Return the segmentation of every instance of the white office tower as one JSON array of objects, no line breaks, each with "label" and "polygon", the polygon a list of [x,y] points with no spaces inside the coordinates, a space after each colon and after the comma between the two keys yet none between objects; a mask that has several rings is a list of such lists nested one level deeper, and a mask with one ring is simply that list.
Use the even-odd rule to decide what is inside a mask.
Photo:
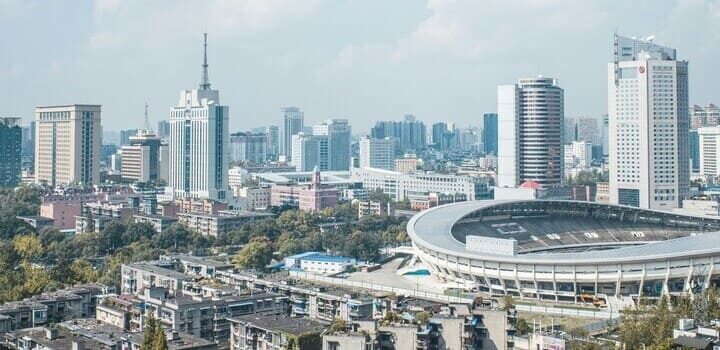
[{"label": "white office tower", "polygon": [[670,209],[678,207],[682,200],[689,193],[689,145],[688,66],[687,61],[676,61],[676,49],[656,45],[650,40],[637,40],[614,35],[615,61],[608,65],[609,158],[610,177],[609,181],[610,203],[653,209]]},{"label": "white office tower", "polygon": [[347,119],[330,119],[321,123],[314,125],[311,133],[316,136],[323,136],[327,137],[327,157],[321,160],[321,164],[318,168],[322,171],[344,171],[349,170],[350,166],[351,142],[351,128]]},{"label": "white office tower", "polygon": [[324,155],[322,150],[327,151],[327,137],[310,135],[301,132],[292,136],[292,159],[290,164],[294,166],[298,172],[312,171],[315,167],[319,167],[322,161],[323,155],[327,160],[326,153]]},{"label": "white office tower", "polygon": [[364,137],[359,144],[360,168],[364,168],[368,167],[373,168],[389,170],[395,170],[395,140],[391,138],[379,139]]},{"label": "white office tower", "polygon": [[497,183],[499,187],[515,187],[526,181],[536,181],[543,189],[560,186],[563,179],[563,147],[562,138],[564,123],[564,91],[557,84],[556,79],[541,77],[520,79],[518,84],[498,86],[498,179]]},{"label": "white office tower", "polygon": [[713,126],[711,127],[701,127],[697,130],[699,139],[700,161],[700,175],[711,177],[716,177],[720,176],[720,126]]},{"label": "white office tower", "polygon": [[37,183],[44,183],[51,186],[71,184],[80,184],[84,185],[99,184],[100,180],[100,155],[102,140],[101,115],[101,105],[67,105],[61,106],[37,107],[35,112],[36,116],[35,159],[35,179]]},{"label": "white office tower", "polygon": [[564,167],[565,177],[574,176],[579,172],[588,170],[591,168],[592,160],[592,143],[588,141],[575,141],[568,144],[564,145]]},{"label": "white office tower", "polygon": [[298,107],[288,107],[280,109],[283,117],[283,123],[280,132],[280,155],[284,155],[287,162],[292,161],[292,143],[293,135],[297,135],[298,133],[303,132],[304,124],[304,113],[300,111]]},{"label": "white office tower", "polygon": [[228,125],[229,108],[220,104],[218,90],[211,89],[208,75],[207,52],[207,35],[205,34],[203,73],[199,89],[181,91],[178,106],[171,109],[170,118],[169,157],[170,164],[169,173],[169,190],[174,198],[198,198],[218,200],[226,200],[228,188],[227,180],[228,166],[229,140]]}]

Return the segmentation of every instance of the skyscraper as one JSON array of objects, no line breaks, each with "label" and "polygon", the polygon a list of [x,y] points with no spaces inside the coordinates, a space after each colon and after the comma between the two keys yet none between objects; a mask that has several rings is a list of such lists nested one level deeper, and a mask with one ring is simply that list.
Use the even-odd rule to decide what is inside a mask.
[{"label": "skyscraper", "polygon": [[689,191],[689,142],[688,133],[690,126],[688,99],[688,61],[677,61],[675,49],[654,44],[651,40],[636,40],[615,35],[614,40],[615,55],[614,62],[608,65],[608,93],[610,164],[609,193],[611,203],[654,209],[670,209],[678,207]]},{"label": "skyscraper", "polygon": [[497,114],[493,113],[486,113],[483,117],[483,145],[485,154],[498,154],[498,118]]},{"label": "skyscraper", "polygon": [[514,187],[526,181],[534,181],[544,188],[561,186],[563,178],[563,146],[562,142],[564,111],[564,92],[553,78],[539,77],[520,79],[518,84],[498,86],[498,187]]},{"label": "skyscraper", "polygon": [[277,160],[279,153],[280,148],[279,147],[279,129],[276,125],[271,125],[266,129],[266,133],[268,142],[267,152],[269,160],[273,160],[273,161]]},{"label": "skyscraper", "polygon": [[98,184],[100,180],[100,158],[102,139],[101,116],[101,105],[66,105],[61,106],[37,107],[35,112],[37,126],[35,152],[35,178],[37,183],[45,183],[52,186],[77,183],[85,185]]},{"label": "skyscraper", "polygon": [[120,131],[120,135],[119,146],[129,145],[130,143],[130,138],[136,136],[138,133],[138,129],[126,129]]},{"label": "skyscraper", "polygon": [[711,103],[705,106],[693,105],[691,111],[691,129],[697,129],[701,127],[714,126],[719,125],[720,121],[720,109],[715,105]]},{"label": "skyscraper", "polygon": [[395,142],[392,138],[376,139],[365,137],[360,140],[360,165],[359,163],[360,168],[369,167],[390,170],[394,170],[395,166]]},{"label": "skyscraper", "polygon": [[401,152],[415,152],[423,149],[427,146],[426,129],[424,123],[416,120],[414,115],[406,114],[403,121],[378,121],[371,130],[371,138],[383,139],[389,137],[396,139],[397,150]]},{"label": "skyscraper", "polygon": [[439,122],[432,125],[432,143],[436,149],[444,149],[443,145],[445,136],[444,136],[448,129],[447,124],[443,122]]},{"label": "skyscraper", "polygon": [[266,161],[267,157],[267,134],[263,133],[238,132],[230,135],[230,161],[235,162],[240,161],[254,163],[262,163]]},{"label": "skyscraper", "polygon": [[281,109],[283,119],[283,123],[280,132],[280,154],[285,156],[287,162],[290,162],[292,157],[292,136],[302,132],[304,127],[304,113],[300,111],[298,107],[287,107]]},{"label": "skyscraper", "polygon": [[34,120],[27,126],[22,127],[22,142],[21,167],[24,168],[34,169],[35,143],[36,124]]},{"label": "skyscraper", "polygon": [[699,129],[691,129],[689,132],[689,146],[691,166],[691,171],[694,173],[700,172],[700,144]]},{"label": "skyscraper", "polygon": [[207,52],[207,34],[204,34],[204,57],[201,82],[198,89],[180,91],[180,98],[177,106],[171,109],[170,115],[169,158],[170,163],[169,172],[169,189],[174,197],[188,198],[186,197],[220,200],[227,200],[227,190],[229,135],[228,129],[229,123],[229,107],[220,104],[219,91],[211,88],[208,75]]},{"label": "skyscraper", "polygon": [[20,182],[21,176],[22,131],[19,124],[20,118],[10,117],[0,118],[0,187],[11,187],[15,186]]},{"label": "skyscraper", "polygon": [[349,170],[350,166],[351,140],[351,129],[347,119],[330,119],[313,126],[313,135],[318,136],[325,136],[327,139],[327,161],[325,167],[320,166],[320,171],[342,171]]},{"label": "skyscraper", "polygon": [[121,173],[124,180],[145,182],[162,180],[167,182],[167,174],[163,173],[163,165],[161,153],[168,146],[162,144],[161,139],[150,130],[144,130],[140,129],[136,135],[129,137],[129,144],[122,147],[121,155]]},{"label": "skyscraper", "polygon": [[170,123],[166,120],[162,120],[158,122],[157,136],[161,138],[162,139],[166,139],[169,137],[170,133]]},{"label": "skyscraper", "polygon": [[[327,136],[321,136],[309,135],[301,132],[292,136],[292,159],[291,163],[296,169],[299,172],[312,171],[315,167],[319,168],[322,163],[322,158],[327,159]],[[325,154],[323,154],[323,149],[324,148]]]}]

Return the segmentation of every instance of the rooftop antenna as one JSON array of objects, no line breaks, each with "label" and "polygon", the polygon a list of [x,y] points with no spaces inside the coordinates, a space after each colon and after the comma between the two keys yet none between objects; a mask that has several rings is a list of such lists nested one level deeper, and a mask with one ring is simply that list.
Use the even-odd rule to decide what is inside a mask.
[{"label": "rooftop antenna", "polygon": [[144,127],[146,130],[150,130],[149,121],[148,108],[148,104],[146,101],[144,111]]},{"label": "rooftop antenna", "polygon": [[202,77],[200,85],[200,90],[208,90],[210,89],[210,85],[208,73],[207,52],[207,33],[203,33],[204,39],[204,53],[203,62],[202,69],[203,67]]}]

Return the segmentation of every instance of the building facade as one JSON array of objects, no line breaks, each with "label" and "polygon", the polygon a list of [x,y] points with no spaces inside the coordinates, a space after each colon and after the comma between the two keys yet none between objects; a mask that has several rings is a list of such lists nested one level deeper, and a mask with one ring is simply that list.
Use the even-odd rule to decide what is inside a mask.
[{"label": "building facade", "polygon": [[240,162],[262,163],[266,161],[268,156],[268,135],[264,133],[239,132],[230,135],[230,161],[235,162],[242,161]]},{"label": "building facade", "polygon": [[496,113],[486,113],[483,117],[483,149],[485,154],[498,154],[498,117]]},{"label": "building facade", "polygon": [[101,105],[67,105],[62,106],[36,107],[36,117],[35,178],[37,183],[46,183],[52,186],[71,183],[96,184],[100,182],[100,150],[102,141],[101,114]]},{"label": "building facade", "polygon": [[498,86],[498,187],[515,187],[526,181],[534,181],[544,188],[559,187],[563,182],[563,156],[564,92],[553,78],[539,77],[520,79],[518,84]]},{"label": "building facade", "polygon": [[280,133],[279,144],[280,150],[280,154],[286,156],[286,161],[290,162],[292,159],[292,150],[293,136],[303,131],[304,123],[304,113],[300,111],[300,109],[296,107],[286,107],[281,110],[283,120],[283,124]]},{"label": "building facade", "polygon": [[325,136],[327,139],[327,166],[320,170],[329,171],[341,171],[350,169],[350,159],[351,151],[350,147],[351,129],[347,119],[330,119],[313,126],[313,135],[318,136]]},{"label": "building facade", "polygon": [[178,105],[171,109],[170,118],[169,159],[169,190],[173,197],[184,198],[188,197],[218,200],[226,200],[228,196],[227,174],[228,170],[229,128],[229,107],[220,104],[219,91],[211,89],[207,73],[207,41],[205,41],[205,52],[203,68],[203,78],[198,89],[186,90],[181,91]]},{"label": "building facade", "polygon": [[13,187],[20,183],[21,176],[22,130],[19,124],[20,118],[15,118],[7,117],[5,118],[0,118],[0,187]]},{"label": "building facade", "polygon": [[608,64],[608,77],[609,145],[610,149],[609,168],[610,203],[653,209],[672,209],[680,206],[681,200],[689,193],[689,146],[688,61],[677,61],[675,49],[657,45],[648,40],[631,39],[615,35],[615,62]]},{"label": "building facade", "polygon": [[370,191],[380,188],[384,193],[388,194],[393,201],[402,201],[412,194],[435,192],[451,194],[462,193],[466,195],[467,200],[471,201],[484,198],[487,194],[487,184],[480,179],[469,176],[462,176],[445,174],[427,173],[415,173],[405,174],[393,171],[371,168],[355,169],[352,173],[352,178],[363,183],[363,188]]},{"label": "building facade", "polygon": [[389,170],[394,170],[395,166],[395,142],[392,138],[376,139],[365,137],[360,140],[360,168],[367,167]]},{"label": "building facade", "polygon": [[145,182],[162,180],[167,181],[168,177],[167,156],[168,146],[161,143],[161,138],[152,133],[150,130],[139,130],[137,134],[128,138],[129,144],[122,147],[121,155],[121,164],[120,169],[123,180]]},{"label": "building facade", "polygon": [[295,166],[297,172],[312,171],[316,166],[320,168],[327,167],[328,153],[328,140],[327,136],[321,136],[309,135],[302,132],[292,136],[292,155],[290,164]]}]

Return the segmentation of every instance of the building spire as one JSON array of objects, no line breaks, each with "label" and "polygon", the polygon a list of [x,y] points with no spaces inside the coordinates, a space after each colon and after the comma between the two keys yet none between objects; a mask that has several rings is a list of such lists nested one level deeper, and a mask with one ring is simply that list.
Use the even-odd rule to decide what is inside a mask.
[{"label": "building spire", "polygon": [[211,85],[209,81],[208,71],[207,54],[207,33],[203,33],[204,37],[204,53],[203,62],[202,69],[203,67],[202,78],[200,84],[200,90],[209,90]]}]

